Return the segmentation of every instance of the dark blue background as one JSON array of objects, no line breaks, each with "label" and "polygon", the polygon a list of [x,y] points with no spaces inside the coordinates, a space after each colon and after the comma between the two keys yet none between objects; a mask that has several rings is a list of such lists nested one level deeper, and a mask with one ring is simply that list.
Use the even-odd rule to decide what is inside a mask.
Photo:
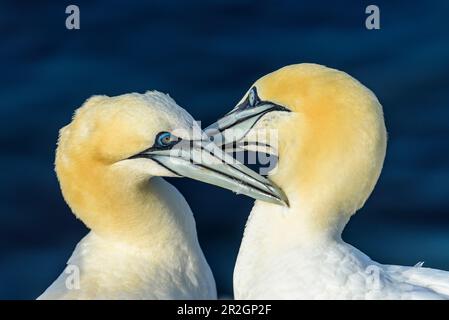
[{"label": "dark blue background", "polygon": [[[422,260],[430,267],[449,269],[449,21],[449,1],[425,1],[374,1],[381,8],[381,30],[369,31],[364,26],[366,2],[352,1],[224,1],[164,1],[138,1],[73,1],[81,9],[81,30],[70,31],[65,28],[65,8],[70,2],[1,1],[0,10],[0,177],[0,298],[36,298],[62,270],[75,245],[87,231],[81,222],[76,220],[62,199],[53,169],[54,153],[58,129],[69,122],[73,111],[93,94],[113,95],[150,89],[167,92],[196,118],[208,124],[234,106],[252,82],[263,75],[285,65],[302,62],[314,62],[343,70],[354,76],[374,91],[383,104],[389,136],[388,152],[383,172],[376,189],[364,208],[352,219],[344,235],[346,240],[381,262],[411,265]],[[205,184],[185,179],[170,179],[184,194],[195,214],[201,243],[216,278],[220,295],[230,295],[232,291],[232,272],[245,221],[252,205],[252,200]]]}]

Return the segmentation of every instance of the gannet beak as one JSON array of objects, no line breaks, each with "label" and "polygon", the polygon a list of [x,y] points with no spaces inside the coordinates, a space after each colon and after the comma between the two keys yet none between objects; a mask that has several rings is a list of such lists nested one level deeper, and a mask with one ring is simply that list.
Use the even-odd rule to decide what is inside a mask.
[{"label": "gannet beak", "polygon": [[259,175],[225,153],[211,141],[207,140],[188,140],[180,139],[176,144],[166,148],[158,148],[152,147],[130,158],[149,158],[156,162],[178,176],[190,178],[231,190],[239,194],[244,194],[255,199],[282,205],[287,205],[287,199],[284,193],[267,179]]},{"label": "gannet beak", "polygon": [[256,88],[252,88],[247,98],[230,112],[223,117],[212,124],[203,131],[219,146],[228,145],[234,145],[245,137],[248,133],[261,118],[268,113],[276,111],[291,112],[290,110],[280,105],[267,101],[261,101],[257,95],[257,91]]}]

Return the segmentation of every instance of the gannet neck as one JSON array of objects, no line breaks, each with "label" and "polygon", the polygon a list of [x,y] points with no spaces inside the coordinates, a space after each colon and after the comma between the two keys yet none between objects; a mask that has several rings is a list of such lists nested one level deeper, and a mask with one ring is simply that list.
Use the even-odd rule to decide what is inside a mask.
[{"label": "gannet neck", "polygon": [[[337,173],[329,169],[335,175],[327,174],[328,180],[319,175],[315,176],[306,159],[299,153],[285,149],[275,169],[269,174],[269,178],[284,191],[289,201],[289,207],[272,206],[258,201],[255,206],[252,214],[256,215],[260,212],[277,212],[281,214],[266,217],[271,223],[283,225],[281,230],[292,230],[291,238],[300,241],[304,238],[308,243],[314,238],[339,238],[350,217],[357,209],[351,204],[347,205],[342,197],[344,196],[342,188],[339,184]],[[321,167],[330,165],[330,163],[316,161],[311,161]]]},{"label": "gannet neck", "polygon": [[159,177],[138,176],[138,171],[129,172],[129,167],[118,163],[110,167],[94,161],[87,162],[80,160],[76,162],[68,160],[63,154],[58,152],[56,159],[56,170],[64,198],[76,216],[98,235],[138,245],[143,245],[159,243],[167,240],[184,239],[189,240],[197,237],[190,237],[196,233],[192,212],[183,212],[184,208],[178,208],[177,204],[181,202],[187,205],[183,197],[174,188]]}]

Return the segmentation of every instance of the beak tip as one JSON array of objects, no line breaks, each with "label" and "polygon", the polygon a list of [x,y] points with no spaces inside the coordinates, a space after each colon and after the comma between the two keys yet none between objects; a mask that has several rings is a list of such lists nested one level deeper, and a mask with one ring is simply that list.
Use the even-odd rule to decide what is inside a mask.
[{"label": "beak tip", "polygon": [[270,181],[271,185],[269,188],[272,193],[275,197],[279,204],[284,205],[282,206],[290,207],[290,204],[288,199],[286,195],[283,190]]},{"label": "beak tip", "polygon": [[284,196],[285,197],[283,197],[280,199],[279,200],[284,207],[290,208],[290,204],[288,198]]}]

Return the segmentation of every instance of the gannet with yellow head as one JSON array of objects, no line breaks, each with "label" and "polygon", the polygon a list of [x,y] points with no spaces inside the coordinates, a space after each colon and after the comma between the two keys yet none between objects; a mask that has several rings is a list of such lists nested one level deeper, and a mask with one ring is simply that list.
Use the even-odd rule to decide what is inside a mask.
[{"label": "gannet with yellow head", "polygon": [[236,191],[256,198],[282,203],[282,195],[269,181],[234,161],[215,146],[202,139],[199,127],[185,110],[181,108],[167,95],[154,91],[143,94],[132,93],[114,97],[95,96],[86,101],[76,112],[71,123],[61,130],[56,155],[55,168],[64,198],[74,213],[91,231],[77,246],[69,261],[66,269],[59,277],[39,298],[44,299],[216,299],[216,292],[214,278],[199,245],[193,215],[187,203],[181,194],[161,177],[174,177],[185,176]]},{"label": "gannet with yellow head", "polygon": [[[278,158],[277,166],[269,173],[269,178],[283,190],[288,198],[289,206],[282,206],[256,201],[247,222],[234,273],[234,294],[236,299],[426,299],[449,298],[449,272],[424,268],[383,265],[373,261],[367,256],[341,239],[343,229],[350,218],[365,202],[374,188],[381,171],[386,151],[387,135],[384,123],[382,107],[375,95],[359,82],[344,72],[314,64],[299,64],[284,67],[257,80],[234,109],[206,130],[219,144],[240,145],[245,149],[260,150],[276,154]],[[267,130],[275,130],[279,141],[271,141]]]}]

